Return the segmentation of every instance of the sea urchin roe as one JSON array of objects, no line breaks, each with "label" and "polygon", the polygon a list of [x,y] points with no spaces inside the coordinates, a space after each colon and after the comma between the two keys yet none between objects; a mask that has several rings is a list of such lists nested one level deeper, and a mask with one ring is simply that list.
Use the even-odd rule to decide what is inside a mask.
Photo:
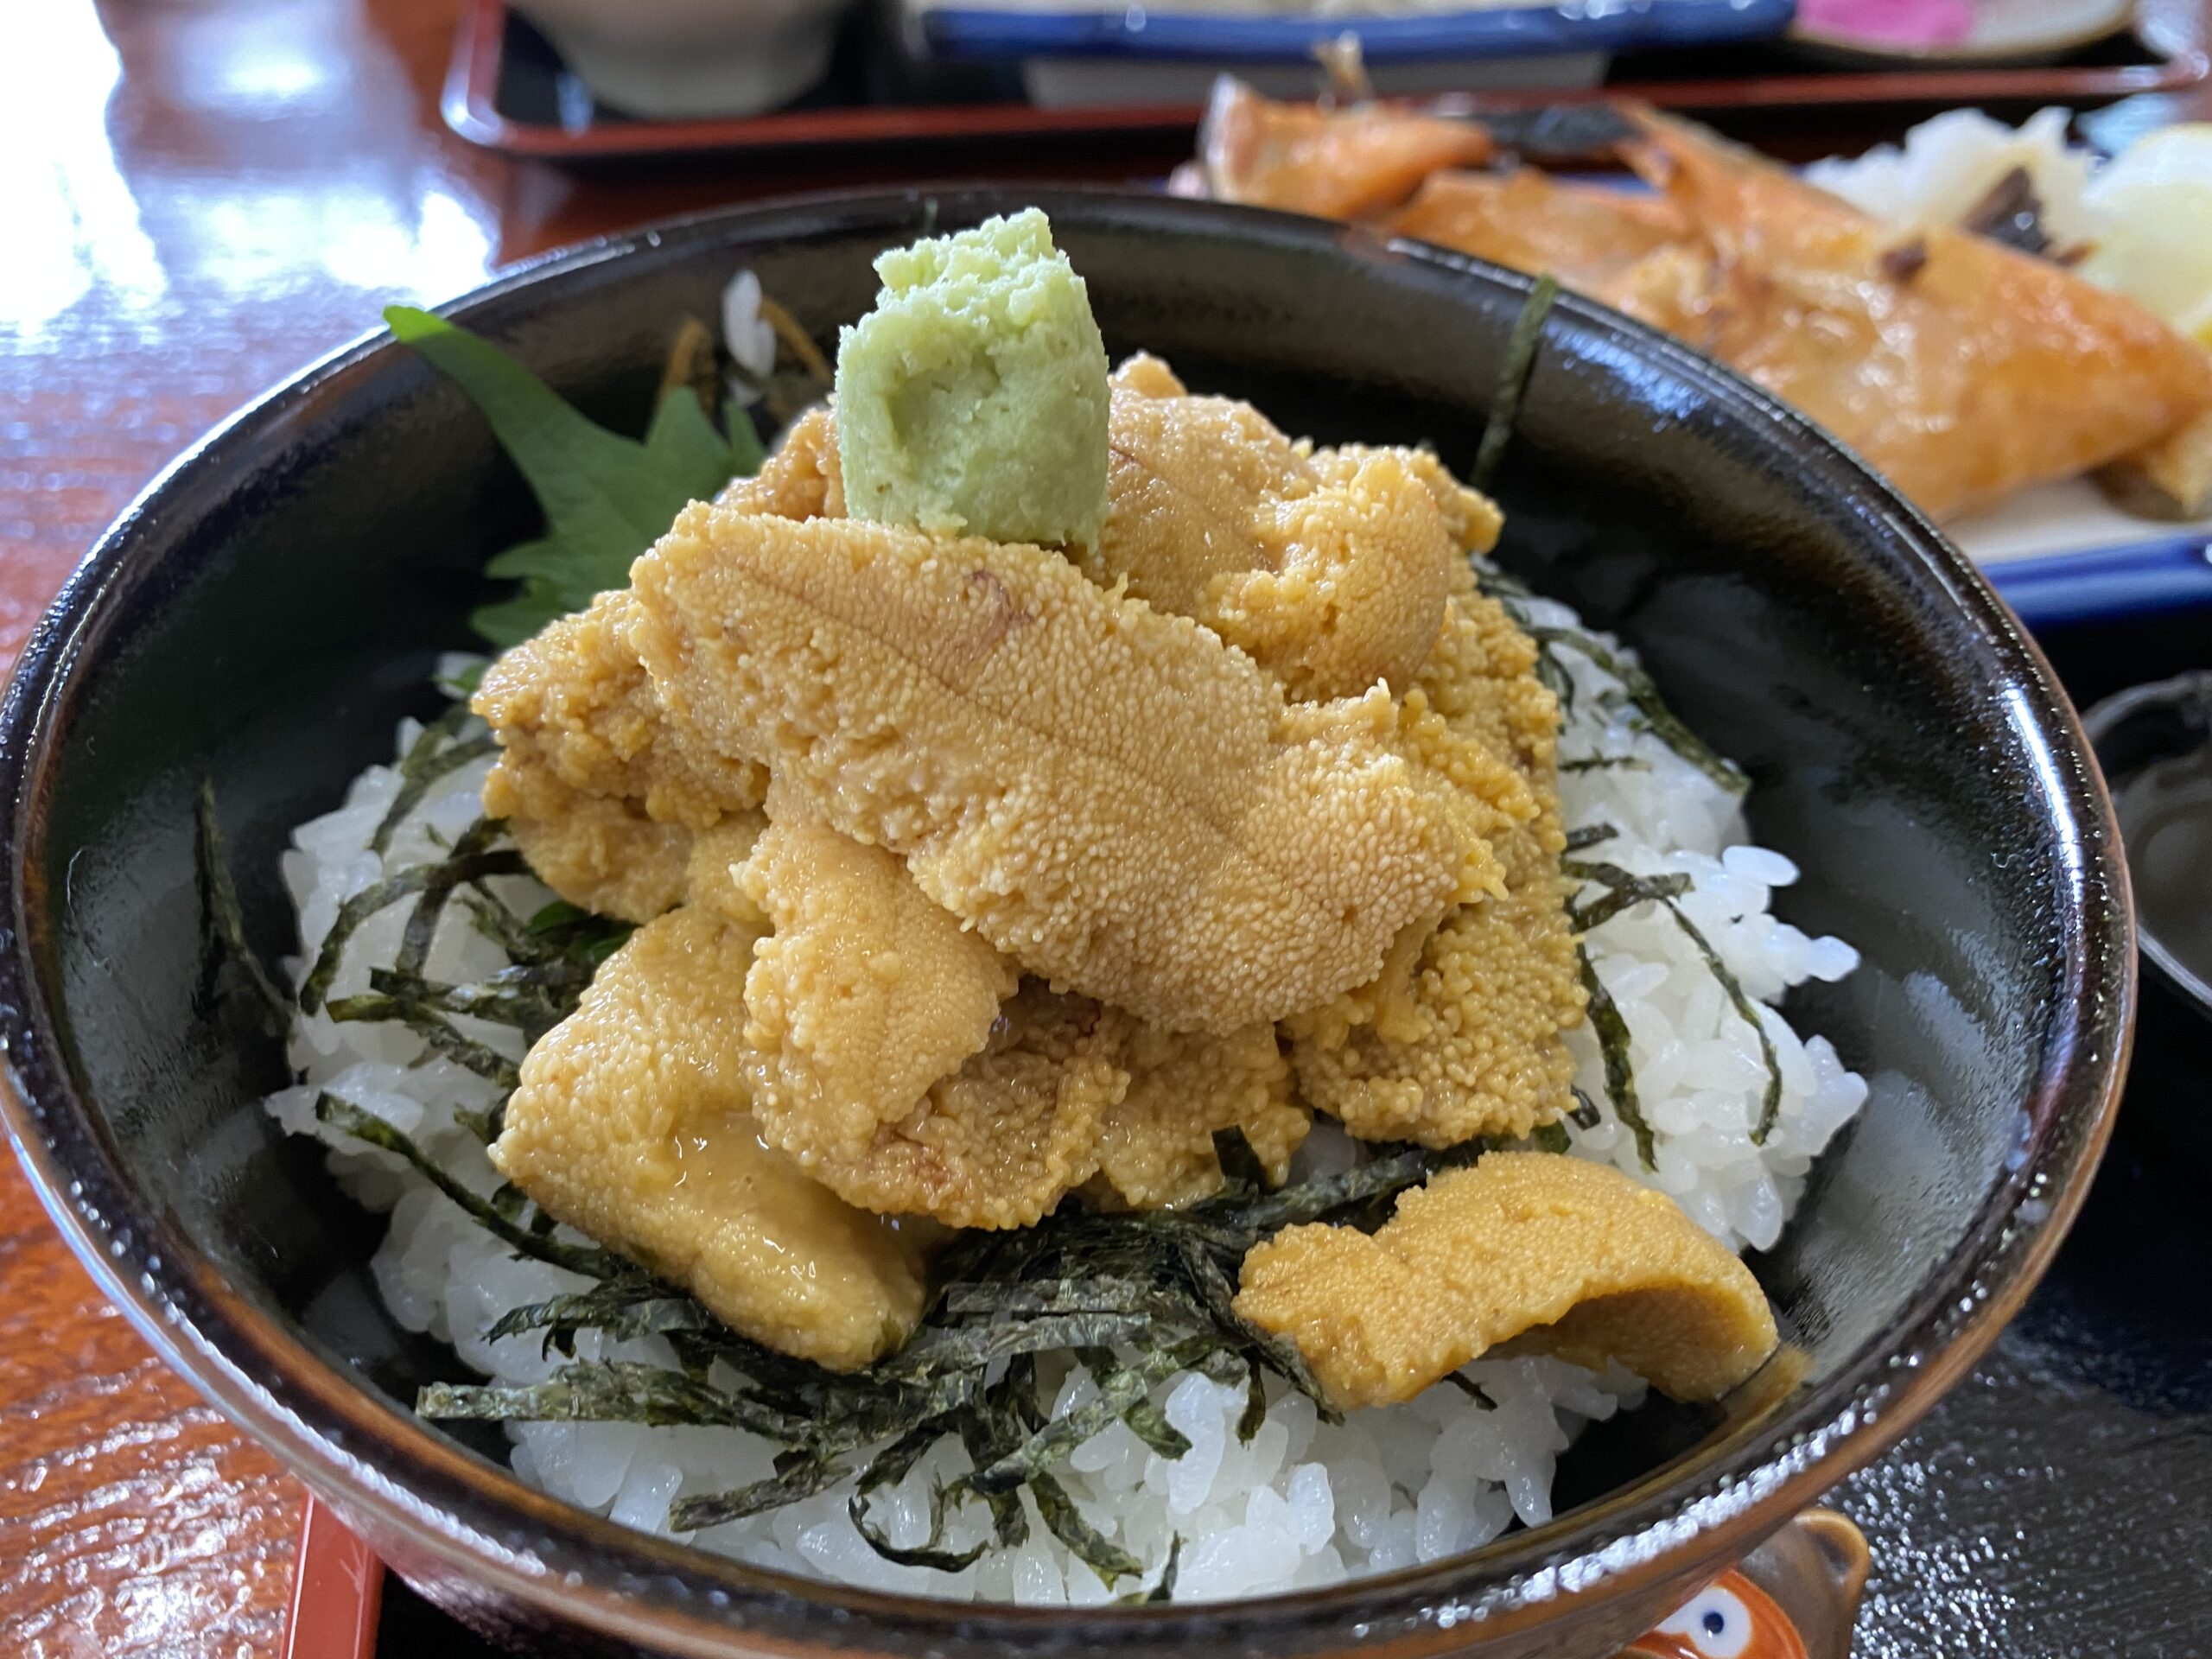
[{"label": "sea urchin roe", "polygon": [[906,1116],[929,1088],[986,1046],[1003,1000],[1015,991],[1018,975],[992,946],[922,893],[893,854],[852,840],[813,818],[779,785],[771,785],[770,823],[741,874],[741,891],[770,920],[773,931],[759,944],[745,983],[746,1033],[754,1109],[766,1138],[811,1171],[818,1154],[851,1160],[866,1151],[881,1124]]},{"label": "sea urchin roe", "polygon": [[684,906],[642,927],[597,970],[575,1013],[531,1049],[491,1155],[496,1166],[550,1214],[688,1288],[734,1329],[770,1346],[842,1370],[862,1365],[902,1344],[920,1316],[924,1298],[923,1256],[913,1234],[849,1205],[760,1140],[740,1059],[746,1014],[741,994],[757,932],[702,906]]},{"label": "sea urchin roe", "polygon": [[1032,1225],[1097,1168],[1099,1126],[1123,1097],[1129,1077],[1118,1061],[1122,1021],[1090,999],[1060,995],[1030,980],[1001,1007],[982,1052],[930,1087],[903,1118],[881,1125],[867,1146],[850,1154],[817,1155],[809,1173],[849,1201],[881,1212],[928,1216],[953,1227],[996,1230]]},{"label": "sea urchin roe", "polygon": [[818,406],[804,411],[790,426],[754,475],[734,479],[716,498],[717,505],[795,519],[846,517],[835,415],[829,406]]},{"label": "sea urchin roe", "polygon": [[602,594],[583,612],[556,620],[531,639],[504,653],[488,669],[471,705],[492,727],[503,752],[483,791],[486,815],[505,820],[534,871],[566,900],[598,913],[642,923],[679,900],[692,837],[728,813],[749,811],[761,802],[766,775],[758,766],[717,753],[666,715],[628,639],[634,601],[623,591]]},{"label": "sea urchin roe", "polygon": [[1287,1228],[1247,1253],[1236,1309],[1246,1319],[1294,1342],[1333,1402],[1348,1409],[1401,1402],[1503,1343],[1595,1367],[1617,1361],[1675,1399],[1713,1400],[1751,1375],[1777,1347],[1777,1332],[1765,1295],[1745,1264],[1688,1218],[1672,1199],[1608,1166],[1549,1153],[1497,1153],[1466,1168],[1446,1172],[1400,1199],[1393,1218],[1376,1234],[1317,1224]]},{"label": "sea urchin roe", "polygon": [[482,803],[487,817],[504,820],[535,875],[564,900],[593,913],[632,922],[650,921],[682,899],[695,835],[682,824],[655,822],[631,799],[586,794],[569,786],[544,762],[518,755],[504,758],[486,778]]},{"label": "sea urchin roe", "polygon": [[1287,1179],[1291,1158],[1311,1129],[1311,1113],[1295,1099],[1289,1069],[1272,1027],[1262,1022],[1222,1037],[1132,1026],[1122,1044],[1120,1058],[1130,1078],[1126,1094],[1099,1126],[1096,1172],[1084,1195],[1105,1208],[1152,1209],[1188,1203],[1215,1192],[1223,1175],[1213,1140],[1216,1131],[1237,1128],[1274,1182]]},{"label": "sea urchin roe", "polygon": [[1432,459],[1410,451],[1313,452],[1292,442],[1247,403],[1187,395],[1159,360],[1141,356],[1123,365],[1114,378],[1109,433],[1111,454],[1108,519],[1096,549],[1075,554],[1095,580],[1204,623],[1281,678],[1293,696],[1318,700],[1358,694],[1381,680],[1402,691],[1429,652],[1440,623],[1455,550]]},{"label": "sea urchin roe", "polygon": [[[1521,1136],[1565,1111],[1574,1064],[1560,1035],[1581,1020],[1585,1003],[1558,860],[1565,841],[1559,823],[1554,759],[1559,715],[1553,696],[1534,678],[1535,648],[1494,601],[1465,590],[1455,595],[1437,647],[1408,701],[1408,741],[1430,768],[1459,772],[1461,791],[1487,798],[1500,822],[1487,833],[1502,878],[1497,889],[1454,907],[1406,960],[1406,942],[1377,982],[1288,1021],[1301,1093],[1359,1138],[1447,1147],[1479,1135]],[[1439,723],[1462,748],[1439,747]]]},{"label": "sea urchin roe", "polygon": [[1443,909],[1477,855],[1388,741],[1396,716],[1387,696],[1288,709],[1278,684],[1205,628],[1101,589],[1054,553],[846,521],[792,522],[694,505],[632,572],[643,620],[632,632],[666,705],[726,753],[757,757],[828,823],[902,855],[922,889],[1030,971],[1166,1028],[1229,1032],[1308,1007],[1373,977],[1402,927]]},{"label": "sea urchin roe", "polygon": [[1084,283],[1052,245],[1046,216],[1033,209],[883,254],[875,264],[884,286],[870,315],[841,333],[836,375],[836,423],[847,512],[859,520],[917,526],[935,533],[1046,544],[1087,544],[1096,540],[1106,500],[1107,359]]}]

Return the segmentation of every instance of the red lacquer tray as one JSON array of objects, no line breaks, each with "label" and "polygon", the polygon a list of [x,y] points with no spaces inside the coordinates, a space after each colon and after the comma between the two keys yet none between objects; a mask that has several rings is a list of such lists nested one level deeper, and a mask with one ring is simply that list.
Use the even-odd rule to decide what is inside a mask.
[{"label": "red lacquer tray", "polygon": [[[754,117],[659,121],[631,118],[596,107],[537,34],[499,0],[475,0],[464,14],[442,104],[447,124],[465,139],[509,154],[582,162],[687,153],[837,149],[986,143],[1014,139],[1098,148],[1114,139],[1156,148],[1195,128],[1201,111],[1192,105],[1162,103],[1045,109],[970,80],[944,99],[867,101],[849,92],[819,92],[796,106]],[[1670,109],[1697,112],[1725,127],[1810,110],[1904,111],[1897,126],[1935,108],[1964,104],[2021,108],[2050,102],[2086,108],[2141,92],[2183,91],[2212,77],[2212,60],[2187,9],[2146,1],[2137,36],[2115,61],[2050,67],[1800,73],[1770,51],[1721,49],[1662,54],[1619,61],[1606,86],[1586,89],[1521,89],[1483,93],[1484,107],[1508,108],[1634,96]]]}]

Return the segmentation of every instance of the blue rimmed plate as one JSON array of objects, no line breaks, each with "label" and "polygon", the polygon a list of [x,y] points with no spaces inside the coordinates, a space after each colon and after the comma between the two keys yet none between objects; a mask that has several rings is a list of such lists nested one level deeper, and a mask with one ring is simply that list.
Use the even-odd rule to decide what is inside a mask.
[{"label": "blue rimmed plate", "polygon": [[1355,33],[1370,65],[1407,64],[1437,59],[1503,59],[1643,49],[1775,36],[1789,28],[1796,0],[1563,0],[1554,5],[1456,5],[1375,15],[1344,9],[1269,15],[1206,4],[1153,8],[1135,1],[1118,6],[1072,0],[1065,3],[913,1],[913,12],[925,42],[940,55],[970,58],[1116,57],[1308,64],[1315,47]]},{"label": "blue rimmed plate", "polygon": [[2168,524],[2129,515],[2112,506],[2091,482],[2078,478],[2023,492],[1996,508],[1946,528],[2025,623],[2040,627],[2212,604],[2212,518]]}]

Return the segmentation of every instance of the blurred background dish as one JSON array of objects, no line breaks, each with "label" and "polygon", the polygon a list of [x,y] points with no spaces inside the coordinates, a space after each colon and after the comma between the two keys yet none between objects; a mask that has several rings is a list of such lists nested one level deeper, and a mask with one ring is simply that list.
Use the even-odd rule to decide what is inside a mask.
[{"label": "blurred background dish", "polygon": [[2194,671],[2128,689],[2100,701],[2083,716],[2083,724],[2110,785],[2129,864],[2144,966],[2134,1066],[2136,1078],[2155,1086],[2134,1091],[2145,1103],[2137,1114],[2145,1128],[2183,1156],[2212,1164],[2212,1130],[2200,1100],[2204,1056],[2212,1041],[2212,671]]},{"label": "blurred background dish", "polygon": [[[876,164],[913,168],[923,148],[969,149],[946,169],[1005,169],[1009,158],[985,148],[1019,137],[1024,168],[1135,179],[1166,173],[1201,114],[1205,69],[1148,57],[1147,73],[1119,81],[1117,99],[1041,105],[1032,96],[1034,73],[1059,80],[1067,97],[1095,99],[1095,79],[1124,74],[1123,59],[1052,57],[1042,72],[1020,57],[950,56],[932,50],[900,0],[863,0],[840,20],[825,79],[787,104],[752,115],[645,119],[601,99],[543,32],[502,0],[456,0],[462,11],[440,106],[448,127],[472,143],[500,152],[579,164],[642,156],[749,150],[791,162],[796,151],[874,149]],[[1910,121],[1958,105],[2002,108],[2017,116],[2045,103],[2094,112],[2101,142],[2110,147],[2175,117],[2151,94],[2188,92],[2212,73],[2199,35],[2145,14],[2135,29],[2050,66],[1964,69],[1891,65],[1877,73],[1819,73],[1781,36],[1698,47],[1567,51],[1459,64],[1463,73],[1438,101],[1496,110],[1630,95],[1700,118],[1797,161],[1850,147],[1836,132],[1886,136]],[[1291,96],[1309,96],[1323,84],[1318,67],[1300,62],[1246,62],[1251,79]],[[1392,63],[1371,78],[1386,90],[1422,67]]]},{"label": "blurred background dish", "polygon": [[635,116],[659,119],[747,115],[785,105],[817,84],[828,70],[836,24],[852,0],[518,0],[518,9],[544,31],[598,101]]},{"label": "blurred background dish", "polygon": [[2133,0],[1801,0],[1789,40],[1808,54],[1841,63],[1870,64],[1904,62],[1925,66],[1952,66],[2045,63],[2126,31],[2134,10]]},{"label": "blurred background dish", "polygon": [[1315,56],[1347,40],[1356,43],[1376,92],[1408,93],[1521,86],[1568,88],[1596,86],[1613,54],[1770,38],[1789,26],[1796,0],[1629,0],[1619,5],[1467,3],[1463,0],[1328,0],[1319,5],[1224,3],[1224,0],[1166,0],[1166,3],[1114,5],[1094,0],[905,0],[914,29],[929,51],[950,59],[1019,60],[1030,98],[1043,107],[1122,102],[1141,97],[1197,103],[1218,74],[1233,71],[1281,95],[1302,95],[1313,86]]}]

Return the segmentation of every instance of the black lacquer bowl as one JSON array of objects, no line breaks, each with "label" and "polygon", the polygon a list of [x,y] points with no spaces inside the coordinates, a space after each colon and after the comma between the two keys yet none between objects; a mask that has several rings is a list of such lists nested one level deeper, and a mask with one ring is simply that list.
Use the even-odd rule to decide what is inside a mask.
[{"label": "black lacquer bowl", "polygon": [[[168,1358],[327,1497],[403,1573],[467,1621],[542,1644],[683,1653],[1309,1655],[1378,1643],[1390,1653],[1605,1654],[1912,1422],[1986,1346],[2050,1257],[2092,1173],[2125,1060],[2133,993],[2129,904],[2107,804],[2072,715],[2035,651],[1958,556],[1876,476],[1800,417],[1679,345],[1570,299],[1554,310],[1502,479],[1507,564],[1632,640],[1681,715],[1753,774],[1752,830],[1803,867],[1783,913],[1857,944],[1865,966],[1790,1005],[1872,1083],[1865,1116],[1824,1162],[1796,1226],[1757,1267],[1807,1365],[1802,1380],[1751,1385],[1723,1420],[1647,1411],[1592,1436],[1561,1465],[1560,1519],[1462,1558],[1322,1592],[1217,1605],[1022,1612],[865,1593],[751,1569],[629,1532],[531,1491],[478,1450],[410,1417],[414,1384],[452,1364],[391,1324],[364,1268],[377,1231],[256,1106],[283,1061],[243,1009],[203,994],[191,803],[197,779],[212,778],[256,944],[272,957],[293,944],[275,862],[290,825],[327,809],[424,698],[434,652],[462,643],[484,557],[531,529],[529,497],[464,398],[384,335],[341,353],[252,408],[180,461],[104,538],[35,634],[9,693],[0,743],[6,912],[0,913],[0,1013],[22,1155],[79,1254]],[[747,264],[823,339],[868,307],[878,250],[1033,200],[1049,209],[1115,352],[1154,348],[1200,386],[1252,397],[1286,428],[1328,440],[1433,441],[1456,467],[1469,462],[1527,281],[1440,251],[1319,223],[1146,196],[958,190],[817,200],[705,218],[551,257],[453,308],[613,425],[641,424],[669,331]]]}]

